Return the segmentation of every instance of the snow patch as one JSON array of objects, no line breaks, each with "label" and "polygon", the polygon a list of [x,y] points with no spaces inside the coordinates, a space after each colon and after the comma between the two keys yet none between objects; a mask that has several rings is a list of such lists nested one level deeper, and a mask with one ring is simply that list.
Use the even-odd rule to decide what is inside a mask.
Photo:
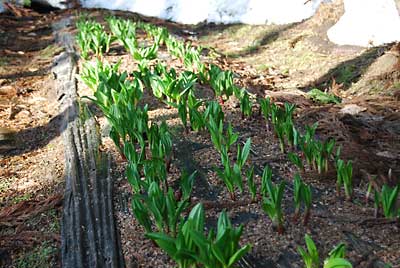
[{"label": "snow patch", "polygon": [[332,28],[328,30],[328,36],[331,41],[340,45],[350,45],[367,46],[372,45],[376,46],[382,44],[400,40],[400,17],[395,2],[392,0],[344,0],[345,13],[340,19]]},{"label": "snow patch", "polygon": [[[185,24],[196,24],[202,22],[208,22],[228,24],[233,23],[258,24],[284,24],[302,21],[312,16],[316,11],[320,3],[328,0],[313,0],[309,1],[301,0],[205,0],[197,1],[181,0],[81,0],[83,7],[92,8],[100,8],[129,11],[160,18],[174,21]],[[329,39],[336,44],[342,45],[375,46],[395,41],[400,41],[400,16],[394,0],[344,0],[345,12],[338,22],[328,32]],[[55,7],[64,8],[62,1],[52,0],[33,0],[40,2],[46,2]],[[4,11],[3,3],[7,0],[0,0],[0,12]]]},{"label": "snow patch", "polygon": [[202,22],[229,23],[263,24],[268,23],[284,24],[301,21],[312,16],[315,12],[319,5],[324,0],[310,0],[306,4],[304,0],[232,0],[228,1],[224,0],[204,0],[200,1],[180,0],[118,0],[114,1],[100,0],[82,0],[82,6],[90,8],[100,8],[124,10],[140,13],[149,16],[153,16],[186,24],[194,24]]}]

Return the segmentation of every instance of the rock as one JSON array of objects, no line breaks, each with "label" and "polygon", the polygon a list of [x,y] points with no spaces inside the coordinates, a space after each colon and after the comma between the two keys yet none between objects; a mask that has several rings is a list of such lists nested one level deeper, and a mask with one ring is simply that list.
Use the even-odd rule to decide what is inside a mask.
[{"label": "rock", "polygon": [[17,112],[14,117],[16,119],[27,119],[31,117],[33,115],[27,110],[21,110]]},{"label": "rock", "polygon": [[[70,4],[69,3],[74,1],[56,0],[30,0],[31,4],[38,4],[47,7],[51,7],[61,9],[66,9],[68,8]],[[18,1],[5,1],[8,2],[15,3],[20,6],[24,6],[26,1],[20,0],[16,0]],[[4,12],[4,7],[0,2],[0,12]]]},{"label": "rock", "polygon": [[0,152],[10,150],[15,148],[15,131],[12,130],[7,128],[1,127],[0,128]]},{"label": "rock", "polygon": [[346,104],[340,111],[340,113],[344,114],[348,114],[355,115],[359,113],[368,110],[364,107],[362,107],[355,104]]},{"label": "rock", "polygon": [[32,5],[33,4],[36,3],[41,5],[51,7],[60,9],[64,9],[68,8],[68,2],[70,2],[71,1],[60,0],[62,1],[56,0],[31,0]]},{"label": "rock", "polygon": [[10,86],[4,86],[0,87],[0,96],[13,96],[17,94],[17,90],[14,87]]},{"label": "rock", "polygon": [[364,76],[368,78],[373,78],[386,74],[390,73],[396,70],[398,65],[400,61],[399,55],[395,55],[397,53],[389,52],[383,55],[376,60],[368,69]]},{"label": "rock", "polygon": [[399,157],[399,155],[397,155],[388,151],[383,151],[376,153],[376,155],[387,158],[392,159],[398,159]]},{"label": "rock", "polygon": [[15,131],[12,130],[7,128],[1,127],[0,128],[0,141],[10,140],[14,140],[15,138]]},{"label": "rock", "polygon": [[236,96],[232,95],[231,95],[226,102],[230,107],[234,108],[238,108],[240,105],[240,101]]}]

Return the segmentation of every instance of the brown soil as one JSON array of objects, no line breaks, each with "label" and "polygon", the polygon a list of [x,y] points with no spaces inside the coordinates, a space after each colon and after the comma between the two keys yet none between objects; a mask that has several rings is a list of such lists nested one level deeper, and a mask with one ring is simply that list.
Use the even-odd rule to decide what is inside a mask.
[{"label": "brown soil", "polygon": [[0,267],[54,267],[59,265],[58,251],[60,238],[60,209],[63,197],[63,165],[64,154],[62,141],[60,137],[60,126],[61,118],[59,114],[57,98],[52,76],[50,71],[54,55],[61,50],[55,45],[51,26],[52,22],[58,19],[56,14],[40,15],[29,11],[30,17],[17,18],[10,14],[0,14],[0,131],[8,134],[0,140]]}]

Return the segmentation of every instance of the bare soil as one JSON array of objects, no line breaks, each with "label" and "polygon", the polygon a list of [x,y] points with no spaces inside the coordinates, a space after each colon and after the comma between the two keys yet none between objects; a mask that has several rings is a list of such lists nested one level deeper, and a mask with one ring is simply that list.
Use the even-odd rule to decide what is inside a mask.
[{"label": "bare soil", "polygon": [[29,10],[30,17],[17,18],[10,14],[5,13],[0,14],[0,130],[3,134],[0,143],[0,267],[54,267],[59,265],[58,251],[60,238],[60,211],[63,195],[64,152],[62,142],[60,138],[60,126],[61,118],[59,114],[57,98],[52,75],[50,71],[54,56],[61,50],[55,45],[51,26],[52,22],[56,20],[58,15],[52,14],[41,15]]}]

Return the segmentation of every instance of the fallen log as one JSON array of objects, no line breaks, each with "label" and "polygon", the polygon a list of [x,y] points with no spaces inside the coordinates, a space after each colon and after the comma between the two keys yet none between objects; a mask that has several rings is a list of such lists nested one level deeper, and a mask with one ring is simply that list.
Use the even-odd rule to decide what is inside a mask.
[{"label": "fallen log", "polygon": [[60,106],[61,112],[64,116],[64,123],[62,127],[62,135],[65,146],[65,177],[66,181],[61,228],[61,251],[62,267],[69,268],[104,267],[125,267],[117,228],[114,217],[112,189],[113,183],[110,171],[111,157],[105,153],[99,150],[100,138],[99,128],[96,122],[78,102],[77,89],[75,78],[77,69],[73,44],[74,38],[67,32],[60,31],[72,22],[68,20],[63,20],[53,27],[57,35],[57,39],[66,50],[57,57],[54,65],[53,72],[57,80],[58,95],[61,102]]}]

